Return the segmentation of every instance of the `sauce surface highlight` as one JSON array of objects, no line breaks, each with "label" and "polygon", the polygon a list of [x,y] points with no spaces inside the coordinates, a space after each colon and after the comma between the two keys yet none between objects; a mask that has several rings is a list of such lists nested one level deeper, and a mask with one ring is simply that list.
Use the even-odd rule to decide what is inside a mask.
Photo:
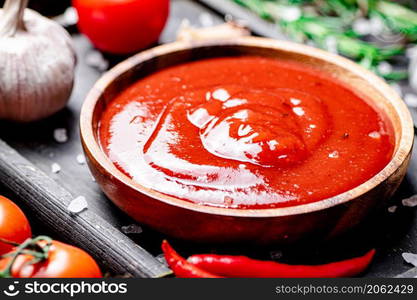
[{"label": "sauce surface highlight", "polygon": [[328,75],[300,64],[261,57],[244,56],[236,57],[207,59],[175,66],[152,74],[137,82],[111,101],[102,116],[99,135],[102,147],[113,163],[124,173],[140,184],[165,194],[203,205],[237,208],[267,208],[282,207],[314,202],[342,193],[366,181],[383,169],[391,159],[394,147],[394,139],[391,124],[361,98],[342,84]]}]

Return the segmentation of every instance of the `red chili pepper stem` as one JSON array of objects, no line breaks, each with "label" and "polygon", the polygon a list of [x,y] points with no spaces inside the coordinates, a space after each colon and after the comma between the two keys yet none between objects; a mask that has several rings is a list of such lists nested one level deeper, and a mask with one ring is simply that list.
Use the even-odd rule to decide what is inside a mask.
[{"label": "red chili pepper stem", "polygon": [[190,263],[184,258],[179,255],[170,245],[165,239],[162,243],[162,249],[164,253],[167,262],[169,266],[177,277],[182,278],[221,278],[221,277],[212,273],[206,271]]},{"label": "red chili pepper stem", "polygon": [[320,265],[291,265],[270,261],[264,261],[256,260],[243,256],[203,255],[194,255],[187,260],[195,266],[207,271],[227,277],[250,278],[323,278],[346,277],[353,277],[363,272],[370,264],[376,251],[372,249],[363,256],[336,262]]}]

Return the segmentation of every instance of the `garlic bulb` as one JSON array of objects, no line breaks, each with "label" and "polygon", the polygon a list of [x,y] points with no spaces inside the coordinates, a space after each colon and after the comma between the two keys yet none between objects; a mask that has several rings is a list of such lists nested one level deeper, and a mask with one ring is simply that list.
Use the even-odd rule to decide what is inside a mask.
[{"label": "garlic bulb", "polygon": [[3,10],[0,10],[0,118],[21,122],[27,122],[37,120],[49,116],[63,108],[69,99],[73,85],[76,60],[75,53],[70,36],[60,25],[27,8],[28,0],[6,0]]}]

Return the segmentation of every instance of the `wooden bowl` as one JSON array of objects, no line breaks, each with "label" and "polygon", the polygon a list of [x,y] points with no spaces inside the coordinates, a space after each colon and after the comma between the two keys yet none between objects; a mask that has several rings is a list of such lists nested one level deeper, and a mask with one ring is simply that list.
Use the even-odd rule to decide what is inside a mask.
[{"label": "wooden bowl", "polygon": [[[292,43],[256,37],[241,37],[236,39],[192,42],[177,42],[157,47],[138,54],[126,60],[105,74],[92,89],[85,101],[81,115],[81,131],[82,141],[90,169],[104,192],[113,202],[129,215],[140,222],[174,237],[201,242],[221,242],[289,243],[307,238],[322,238],[336,235],[356,225],[375,209],[384,205],[385,201],[392,196],[405,175],[410,156],[414,136],[412,120],[409,111],[401,99],[383,80],[351,61],[336,55],[310,47]],[[136,183],[116,168],[100,147],[97,136],[100,117],[105,107],[117,94],[136,81],[158,70],[174,65],[190,61],[212,57],[254,55],[277,58],[302,63],[325,72],[339,79],[353,89],[378,110],[386,114],[391,121],[395,131],[395,151],[391,160],[385,168],[371,179],[353,189],[333,197],[313,203],[283,208],[265,209],[233,209],[202,206],[165,195]]]}]

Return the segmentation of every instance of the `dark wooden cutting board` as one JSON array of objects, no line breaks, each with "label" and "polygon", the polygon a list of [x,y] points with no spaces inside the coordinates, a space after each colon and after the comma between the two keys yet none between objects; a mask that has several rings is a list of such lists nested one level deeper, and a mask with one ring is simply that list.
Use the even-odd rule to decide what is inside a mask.
[{"label": "dark wooden cutting board", "polygon": [[[0,137],[4,142],[0,142],[0,171],[1,191],[17,201],[30,216],[34,223],[37,233],[46,232],[56,238],[78,245],[92,254],[113,275],[125,275],[141,277],[156,277],[163,276],[169,271],[157,256],[160,254],[160,243],[164,236],[144,226],[142,233],[124,234],[121,227],[136,223],[113,205],[102,193],[97,185],[93,180],[87,166],[77,163],[77,155],[82,153],[79,135],[79,114],[85,96],[102,72],[87,64],[88,57],[95,51],[87,39],[76,32],[72,33],[78,57],[77,75],[73,94],[67,108],[50,118],[30,125],[18,125],[0,121]],[[198,245],[174,240],[174,244],[184,255],[199,252],[211,252],[245,254],[265,259],[280,258],[291,263],[310,262],[318,262],[352,256],[371,246],[376,246],[379,250],[375,262],[366,276],[389,277],[395,276],[411,270],[411,266],[404,263],[401,252],[417,252],[417,218],[415,209],[399,207],[395,213],[383,213],[371,219],[359,230],[354,231],[336,241],[280,249],[249,246],[230,246]],[[256,34],[277,38],[282,38],[273,25],[267,24],[229,1],[204,0],[205,5],[187,0],[174,0],[172,4],[171,15],[166,29],[161,38],[161,43],[175,41],[176,33],[183,19],[188,19],[192,25],[199,26],[210,23],[217,24],[223,22],[224,14],[230,14],[246,20],[248,25]],[[407,177],[392,202],[397,203],[401,198],[417,193],[417,159],[415,153]],[[79,196],[84,196],[88,202],[88,209],[78,215],[71,215],[67,209],[69,202]],[[54,140],[53,133],[55,128],[66,128],[69,139],[67,143],[59,143]],[[58,174],[51,173],[52,163],[58,163],[62,169]],[[124,57],[107,57],[112,65]]]}]

